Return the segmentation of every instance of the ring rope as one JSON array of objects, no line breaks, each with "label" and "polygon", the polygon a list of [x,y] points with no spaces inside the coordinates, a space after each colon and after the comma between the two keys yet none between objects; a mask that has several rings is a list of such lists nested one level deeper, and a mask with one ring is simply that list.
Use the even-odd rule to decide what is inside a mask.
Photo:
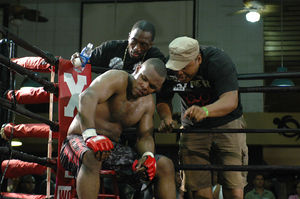
[{"label": "ring rope", "polygon": [[274,92],[272,93],[279,92],[298,92],[300,91],[300,87],[298,86],[257,86],[255,87],[239,87],[239,92],[242,93],[259,92],[265,92],[263,93],[270,92]]},{"label": "ring rope", "polygon": [[[18,90],[7,90],[4,94],[4,98],[10,101],[12,101],[13,97],[13,93],[15,95],[17,103],[20,104],[34,104],[49,103],[50,95],[52,93],[45,91],[43,87],[24,87]],[[58,101],[58,99],[55,95],[54,100],[54,101]]]},{"label": "ring rope", "polygon": [[[284,78],[299,78],[300,76],[300,72],[285,72],[277,73],[273,72],[275,73],[256,73],[242,74],[238,74],[238,80],[248,80],[265,79]],[[92,66],[92,72],[99,73],[103,73],[110,69],[111,68],[107,68],[98,66]],[[134,71],[130,70],[126,70],[127,72],[131,73]]]},{"label": "ring rope", "polygon": [[[27,137],[42,138],[48,138],[50,129],[49,125],[42,123],[30,123],[20,124],[6,123],[2,125],[0,132],[1,137],[5,140],[9,140],[7,139],[11,136],[11,132],[12,128],[14,129],[14,133],[13,138],[23,138]],[[52,132],[52,138],[57,139],[58,139],[59,135],[59,132]]]},{"label": "ring rope", "polygon": [[[238,79],[241,80],[246,80],[263,79],[282,78],[296,78],[300,77],[300,72],[286,72],[282,73],[256,73],[242,74],[238,74]],[[46,59],[47,62],[53,65],[56,65],[57,63],[57,59],[55,58],[51,61],[48,60],[53,58],[47,56],[49,55],[45,53],[39,49],[38,50],[42,52],[36,54]],[[102,73],[108,71],[106,70],[110,70],[108,68],[92,66],[92,72]],[[14,40],[18,45],[18,41],[25,41],[15,36],[14,37],[10,39]],[[31,47],[28,48],[36,48],[36,47],[29,45],[31,44],[25,44]],[[0,27],[0,32],[1,30],[1,25]],[[13,35],[11,32],[10,35]],[[4,34],[7,32],[3,32]],[[33,51],[32,51],[33,53],[35,52]],[[130,71],[128,72],[133,72],[131,71]]]},{"label": "ring rope", "polygon": [[[239,87],[238,91],[241,93],[260,92],[291,92],[300,91],[300,87],[298,86],[284,86],[286,87],[280,86],[256,86],[252,87]],[[187,92],[191,92],[195,91],[202,92],[203,90],[203,88],[195,89],[193,90],[189,88],[184,88],[184,90],[179,90],[173,91],[177,93]]]},{"label": "ring rope", "polygon": [[179,170],[206,170],[225,171],[272,171],[299,172],[300,170],[300,166],[277,165],[201,165],[191,164],[187,164],[185,165],[178,165],[174,167],[178,169]]},{"label": "ring rope", "polygon": [[[174,129],[173,128],[172,133],[295,133],[300,134],[300,129],[283,128],[275,129],[201,129],[192,128],[188,129]],[[122,132],[130,134],[132,133],[136,133],[136,128],[127,128]],[[154,129],[154,132],[159,132],[158,129]]]},{"label": "ring rope", "polygon": [[242,74],[238,74],[238,80],[247,80],[264,79],[283,78],[299,78],[300,76],[300,72],[276,72],[278,73],[272,72],[274,73],[254,73]]},{"label": "ring rope", "polygon": [[21,75],[26,76],[32,80],[43,85],[45,90],[56,95],[58,94],[58,89],[55,85],[55,84],[48,81],[44,79],[39,75],[33,72],[28,70],[17,64],[13,62],[10,62],[10,59],[9,59],[4,56],[0,54],[0,64],[10,69],[15,71]]},{"label": "ring rope", "polygon": [[52,55],[48,53],[46,53],[40,49],[36,47],[29,44],[29,43],[22,39],[18,37],[14,34],[8,30],[8,29],[1,25],[0,26],[0,32],[2,32],[5,38],[7,38],[12,40],[17,44],[27,50],[43,58],[49,63],[52,65],[56,65],[57,63],[57,59]]},{"label": "ring rope", "polygon": [[9,102],[9,101],[2,98],[0,98],[0,105],[1,105],[5,108],[11,110],[15,112],[26,116],[30,118],[31,119],[35,119],[49,125],[52,130],[56,132],[60,131],[59,130],[59,126],[58,123],[51,121],[50,120],[43,117],[28,110],[22,107],[17,104],[16,104],[14,109],[13,103]]},{"label": "ring rope", "polygon": [[10,153],[10,151],[11,151],[12,157],[14,159],[18,159],[23,161],[37,163],[41,165],[49,167],[55,170],[56,170],[56,161],[53,161],[53,160],[46,157],[40,157],[32,155],[22,152],[15,150],[8,150],[10,149],[7,147],[0,147],[0,151],[2,155],[7,157]]},{"label": "ring rope", "polygon": [[[175,165],[176,169],[183,170],[206,170],[227,171],[258,171],[256,170],[265,171],[282,171],[299,172],[300,170],[300,166],[278,165],[204,165],[188,164],[186,165]],[[28,154],[27,154],[23,152],[12,150],[12,157],[16,159],[19,159],[23,161],[32,162],[55,169],[56,169],[56,164],[52,163],[48,158],[43,157],[43,158]],[[6,147],[0,147],[0,152],[4,155],[9,155],[9,149]]]}]

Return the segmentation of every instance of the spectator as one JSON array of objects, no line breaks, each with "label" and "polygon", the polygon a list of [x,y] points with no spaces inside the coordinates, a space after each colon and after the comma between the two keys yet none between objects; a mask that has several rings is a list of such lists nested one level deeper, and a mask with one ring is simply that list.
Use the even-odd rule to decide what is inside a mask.
[{"label": "spectator", "polygon": [[[36,186],[35,193],[37,194],[46,195],[47,185],[47,174],[43,175],[35,176],[36,180]],[[56,176],[53,174],[51,174],[50,183],[50,194],[53,195],[54,195],[55,191],[55,184]]]},{"label": "spectator", "polygon": [[21,177],[20,176],[20,180],[18,185],[16,189],[16,192],[19,193],[34,194],[35,186],[36,186],[35,183],[35,178],[31,175],[26,175]]},{"label": "spectator", "polygon": [[300,199],[300,182],[299,180],[296,184],[296,188],[295,186],[296,190],[295,189],[296,193],[292,195],[289,196],[288,199]]},{"label": "spectator", "polygon": [[254,178],[253,183],[254,189],[245,194],[245,199],[275,199],[275,198],[274,194],[270,191],[264,188],[264,176],[261,174],[256,174]]}]

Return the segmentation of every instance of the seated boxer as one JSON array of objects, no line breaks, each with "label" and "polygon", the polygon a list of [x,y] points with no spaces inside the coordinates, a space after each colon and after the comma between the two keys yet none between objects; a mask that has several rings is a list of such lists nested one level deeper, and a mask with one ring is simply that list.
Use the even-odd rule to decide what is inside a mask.
[{"label": "seated boxer", "polygon": [[[100,185],[99,174],[100,169],[112,168],[118,172],[129,168],[132,173],[142,177],[143,181],[152,181],[155,177],[155,193],[157,198],[176,199],[174,168],[172,161],[165,156],[154,155],[155,147],[153,136],[153,115],[155,110],[155,106],[152,94],[160,89],[166,77],[166,71],[164,63],[159,58],[150,58],[141,65],[137,67],[132,75],[120,70],[110,70],[97,77],[85,91],[80,94],[79,99],[79,108],[78,113],[72,122],[68,130],[68,134],[63,144],[60,154],[61,162],[65,169],[71,171],[76,178],[76,183],[77,194],[80,199],[84,198],[89,199],[97,198]],[[121,146],[118,142],[123,129],[133,126],[137,128],[136,134],[137,140],[135,151],[126,146]]]}]

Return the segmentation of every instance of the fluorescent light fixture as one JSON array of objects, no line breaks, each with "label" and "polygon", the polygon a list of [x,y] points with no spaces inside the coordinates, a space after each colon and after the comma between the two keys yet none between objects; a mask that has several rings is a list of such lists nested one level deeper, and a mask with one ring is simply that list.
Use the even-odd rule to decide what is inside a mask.
[{"label": "fluorescent light fixture", "polygon": [[11,145],[13,147],[22,146],[22,142],[17,140],[12,140]]},{"label": "fluorescent light fixture", "polygon": [[256,22],[260,20],[260,14],[258,12],[254,11],[249,11],[246,15],[247,22],[248,21],[253,23]]}]

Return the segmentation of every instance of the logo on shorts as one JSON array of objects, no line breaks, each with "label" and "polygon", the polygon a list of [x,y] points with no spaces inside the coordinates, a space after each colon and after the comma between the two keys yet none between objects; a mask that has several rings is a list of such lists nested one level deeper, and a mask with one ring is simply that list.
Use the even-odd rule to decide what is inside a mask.
[{"label": "logo on shorts", "polygon": [[57,199],[71,199],[71,186],[58,186],[58,192]]}]

